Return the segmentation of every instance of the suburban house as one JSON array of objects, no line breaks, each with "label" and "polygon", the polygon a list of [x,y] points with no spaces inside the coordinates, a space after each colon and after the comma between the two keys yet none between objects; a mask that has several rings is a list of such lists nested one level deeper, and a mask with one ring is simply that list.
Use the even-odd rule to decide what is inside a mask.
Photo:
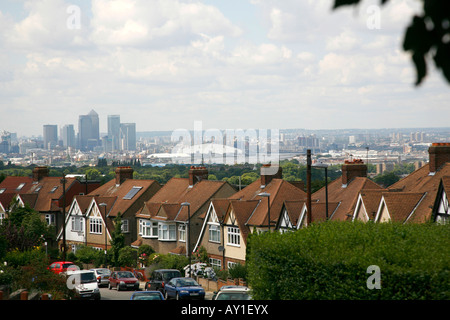
[{"label": "suburban house", "polygon": [[63,224],[64,219],[63,216],[64,208],[68,206],[72,201],[75,195],[84,194],[86,188],[90,191],[100,186],[99,183],[91,183],[86,185],[75,178],[49,177],[49,171],[48,167],[35,167],[33,170],[33,181],[31,186],[26,193],[20,193],[16,196],[19,206],[23,206],[27,205],[31,208],[40,213],[48,225],[55,226],[55,236]]},{"label": "suburban house", "polygon": [[[315,223],[322,222],[327,220],[327,215],[329,219],[329,217],[334,215],[336,211],[339,207],[341,203],[339,202],[328,202],[328,209],[326,203],[312,202],[311,205],[311,209],[312,213],[311,218],[311,223]],[[308,211],[306,203],[304,203],[301,210],[296,226],[297,229],[307,227],[307,220],[306,216]]]},{"label": "suburban house", "polygon": [[111,234],[115,228],[114,220],[120,215],[122,226],[122,230],[125,240],[125,245],[129,245],[136,240],[137,231],[135,217],[136,213],[141,209],[145,202],[151,198],[161,188],[158,182],[151,180],[145,180],[133,179],[133,169],[130,167],[118,167],[115,171],[115,178],[86,195],[80,195],[74,198],[66,216],[65,235],[61,229],[57,239],[61,243],[65,237],[67,245],[73,250],[82,245],[86,245],[100,249],[104,249],[110,247]]},{"label": "suburban house", "polygon": [[8,213],[10,212],[11,204],[16,195],[13,193],[3,193],[1,194],[0,195],[0,225],[2,224],[4,219],[8,217]]},{"label": "suburban house", "polygon": [[[341,168],[342,170],[342,176],[329,183],[328,184],[328,199],[329,203],[340,203],[336,210],[329,215],[329,219],[332,220],[347,221],[352,219],[355,210],[359,195],[362,191],[371,190],[379,190],[384,188],[367,178],[367,165],[361,160],[357,159],[352,161],[345,161]],[[326,188],[324,187],[312,194],[312,199],[321,203],[326,203]],[[314,216],[314,208],[312,208],[312,216]]]},{"label": "suburban house", "polygon": [[226,198],[237,192],[228,182],[208,180],[208,170],[204,167],[198,167],[192,166],[189,171],[189,178],[173,178],[166,183],[150,200],[146,202],[141,211],[136,214],[138,229],[138,240],[131,245],[137,247],[144,244],[150,245],[155,251],[164,254],[171,253],[184,255],[188,254],[187,246],[189,245],[192,251],[203,224],[203,219],[209,207],[211,199],[218,198]]},{"label": "suburban house", "polygon": [[352,221],[364,221],[362,222],[374,221],[378,210],[383,193],[389,191],[386,189],[371,189],[367,190],[363,190],[359,193],[352,219]]},{"label": "suburban house", "polygon": [[449,206],[448,195],[450,191],[450,176],[444,176],[441,180],[438,190],[435,202],[433,208],[433,214],[432,220],[438,223],[442,223],[442,224],[450,222],[450,215]]},{"label": "suburban house", "polygon": [[289,231],[293,231],[297,229],[297,225],[302,209],[306,202],[307,201],[301,200],[286,200],[283,205],[280,217],[277,223],[276,228],[279,232],[284,233]]},{"label": "suburban house", "polygon": [[280,166],[274,175],[266,166],[262,166],[261,171],[261,178],[226,199],[212,199],[203,220],[203,225],[195,249],[202,247],[206,248],[211,262],[215,267],[225,268],[235,263],[245,263],[246,243],[248,235],[253,232],[263,232],[275,230],[285,201],[304,200],[307,194],[295,185],[282,179],[282,171]]},{"label": "suburban house", "polygon": [[450,176],[450,143],[434,143],[428,148],[429,156],[429,162],[420,168],[416,170],[404,178],[395,183],[388,188],[389,191],[398,192],[418,193],[424,195],[423,199],[417,205],[417,207],[408,219],[408,222],[419,223],[430,221],[438,216],[433,215],[433,210],[436,200],[442,179],[446,176]]},{"label": "suburban house", "polygon": [[408,222],[411,217],[415,212],[425,197],[426,193],[400,192],[383,192],[381,198],[379,207],[374,221],[377,222],[389,222],[389,221],[405,223]]}]

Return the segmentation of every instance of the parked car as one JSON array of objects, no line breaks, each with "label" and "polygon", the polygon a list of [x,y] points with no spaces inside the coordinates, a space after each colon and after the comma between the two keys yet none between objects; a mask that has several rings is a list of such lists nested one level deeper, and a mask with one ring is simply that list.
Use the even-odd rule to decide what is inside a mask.
[{"label": "parked car", "polygon": [[157,290],[164,294],[165,294],[165,289],[164,291],[165,284],[171,280],[172,278],[181,277],[182,277],[181,273],[179,270],[173,269],[157,269],[159,270],[154,270],[151,275],[150,280],[146,282],[145,289],[148,290]]},{"label": "parked car", "polygon": [[178,300],[185,299],[197,299],[204,300],[205,296],[205,291],[194,279],[187,277],[183,277],[179,278],[174,278],[169,281],[165,286],[165,296],[166,300],[170,298],[174,298]]},{"label": "parked car", "polygon": [[109,281],[108,287],[109,289],[116,288],[118,291],[123,290],[131,289],[134,290],[139,290],[139,280],[135,277],[133,273],[129,271],[113,271],[110,276]]},{"label": "parked car", "polygon": [[101,296],[96,277],[94,272],[89,270],[70,270],[62,273],[67,277],[72,279],[68,284],[70,284],[74,287],[72,288],[75,292],[75,297],[79,299],[89,299],[100,300]]},{"label": "parked car", "polygon": [[108,286],[109,284],[109,278],[111,274],[111,272],[109,269],[105,268],[96,268],[92,269],[89,269],[95,273],[97,281],[99,286],[103,285]]},{"label": "parked car", "polygon": [[[55,262],[49,265],[48,270],[49,270],[57,274],[70,270],[79,270],[79,269],[73,262],[67,261],[57,261],[59,262]],[[75,266],[72,268],[68,268],[72,266]]]},{"label": "parked car", "polygon": [[212,300],[251,300],[250,290],[248,287],[242,286],[222,286],[218,292],[214,292],[214,294],[212,298]]},{"label": "parked car", "polygon": [[162,293],[159,291],[136,291],[138,292],[134,292],[131,297],[130,300],[165,300]]}]

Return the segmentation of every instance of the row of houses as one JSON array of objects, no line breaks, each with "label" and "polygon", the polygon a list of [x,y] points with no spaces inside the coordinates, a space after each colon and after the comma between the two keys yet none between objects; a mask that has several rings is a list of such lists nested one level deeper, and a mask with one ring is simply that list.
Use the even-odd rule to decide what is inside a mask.
[{"label": "row of houses", "polygon": [[[209,180],[207,167],[190,167],[189,178],[172,178],[164,186],[153,180],[133,180],[133,169],[129,167],[117,167],[115,178],[101,186],[96,183],[82,183],[75,179],[66,178],[63,185],[61,178],[48,177],[48,167],[35,167],[32,177],[7,177],[0,185],[0,219],[7,216],[11,200],[15,199],[19,205],[28,205],[42,214],[42,218],[55,227],[57,243],[61,247],[64,237],[69,250],[76,251],[81,246],[89,246],[103,250],[111,248],[111,235],[115,228],[116,217],[120,217],[125,244],[137,248],[145,244],[150,245],[157,253],[186,255],[203,247],[207,250],[211,264],[219,268],[227,268],[236,263],[244,263],[248,235],[253,232],[279,231],[285,232],[307,227],[307,215],[306,194],[301,183],[283,181],[281,166],[275,174],[264,165],[261,169],[261,178],[241,190],[237,190],[227,182]],[[381,222],[392,221],[403,223],[423,223],[429,221],[444,223],[450,220],[447,195],[450,190],[450,144],[433,144],[429,149],[429,163],[386,189],[367,178],[367,165],[360,161],[345,162],[342,166],[342,176],[312,195],[311,214],[312,224],[327,220],[350,221],[356,220]]]}]

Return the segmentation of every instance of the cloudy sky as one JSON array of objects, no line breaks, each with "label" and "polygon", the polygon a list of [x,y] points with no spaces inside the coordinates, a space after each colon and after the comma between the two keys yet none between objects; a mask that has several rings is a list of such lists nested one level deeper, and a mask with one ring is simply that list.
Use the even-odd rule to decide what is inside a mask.
[{"label": "cloudy sky", "polygon": [[105,133],[107,114],[120,114],[122,122],[135,122],[139,131],[193,129],[194,121],[202,121],[203,129],[268,128],[280,129],[291,128],[321,129],[356,128],[426,127],[448,126],[450,89],[439,72],[431,68],[431,73],[420,88],[414,87],[415,72],[408,55],[401,51],[403,33],[413,14],[421,11],[415,0],[391,0],[385,7],[378,7],[379,0],[363,0],[362,6],[331,10],[333,0],[37,0],[0,0],[0,129],[24,135],[41,135],[43,124],[74,124],[77,131],[79,115],[94,109],[100,116],[100,130]]}]

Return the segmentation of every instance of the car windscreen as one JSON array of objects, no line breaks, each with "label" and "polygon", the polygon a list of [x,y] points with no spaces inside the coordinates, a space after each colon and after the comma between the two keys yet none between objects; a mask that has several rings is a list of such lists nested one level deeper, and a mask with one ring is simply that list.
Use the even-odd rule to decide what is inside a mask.
[{"label": "car windscreen", "polygon": [[135,294],[135,297],[134,295],[133,300],[162,300],[161,295],[158,293],[145,293],[140,294]]},{"label": "car windscreen", "polygon": [[172,272],[166,272],[162,273],[163,280],[167,281],[171,280],[171,279],[176,277],[180,277],[181,274],[179,272],[175,271],[170,271]]},{"label": "car windscreen", "polygon": [[111,274],[110,270],[106,269],[96,269],[96,272],[99,274],[103,274],[101,275],[106,274]]},{"label": "car windscreen", "polygon": [[231,293],[221,293],[217,296],[216,300],[250,300],[250,297],[248,293],[232,292],[234,293],[229,292]]},{"label": "car windscreen", "polygon": [[195,280],[191,279],[179,279],[177,282],[177,286],[183,287],[192,286],[199,286],[199,285]]},{"label": "car windscreen", "polygon": [[121,278],[134,278],[134,277],[133,273],[129,272],[118,272],[118,277]]},{"label": "car windscreen", "polygon": [[96,282],[96,278],[94,273],[93,272],[89,272],[87,273],[81,273],[80,276],[81,283],[87,283]]}]

